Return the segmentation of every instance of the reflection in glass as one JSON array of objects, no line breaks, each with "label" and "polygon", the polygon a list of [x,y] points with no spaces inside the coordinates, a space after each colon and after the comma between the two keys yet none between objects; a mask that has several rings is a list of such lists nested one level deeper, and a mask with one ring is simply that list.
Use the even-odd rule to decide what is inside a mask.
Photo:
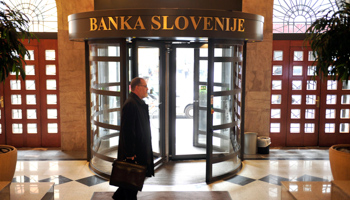
[{"label": "reflection in glass", "polygon": [[271,109],[271,118],[280,118],[281,116],[281,109]]},{"label": "reflection in glass", "polygon": [[305,119],[315,119],[315,109],[306,109],[305,112]]},{"label": "reflection in glass", "polygon": [[336,96],[338,95],[327,95],[326,98],[326,104],[336,104]]},{"label": "reflection in glass", "polygon": [[48,132],[48,133],[52,133],[53,134],[58,133],[58,127],[57,123],[49,123],[47,124]]},{"label": "reflection in glass", "polygon": [[20,109],[12,109],[12,119],[22,119],[22,110]]},{"label": "reflection in glass", "polygon": [[[316,60],[314,55],[313,52],[314,51],[308,51],[308,61],[315,61]],[[316,53],[316,52],[315,51],[315,53]]]},{"label": "reflection in glass", "polygon": [[340,123],[340,133],[349,133],[349,126],[350,124],[348,123]]},{"label": "reflection in glass", "polygon": [[279,133],[280,131],[280,123],[271,123],[270,126],[270,132],[273,133]]},{"label": "reflection in glass", "polygon": [[29,105],[36,105],[36,95],[34,94],[32,95],[26,95],[26,104]]},{"label": "reflection in glass", "polygon": [[305,133],[314,133],[315,131],[315,126],[314,128],[315,124],[313,123],[305,123]]},{"label": "reflection in glass", "polygon": [[57,119],[57,109],[47,109],[47,118],[50,119]]},{"label": "reflection in glass", "polygon": [[57,95],[53,94],[48,94],[47,97],[47,104],[52,105],[57,104]]},{"label": "reflection in glass", "polygon": [[50,61],[55,60],[56,60],[55,54],[55,50],[45,50],[45,60],[52,60]]},{"label": "reflection in glass", "polygon": [[345,80],[343,80],[342,83],[342,90],[350,90],[350,82],[348,82]]},{"label": "reflection in glass", "polygon": [[56,90],[57,89],[56,86],[56,80],[51,79],[47,79],[49,80],[46,80],[46,89],[49,90]]},{"label": "reflection in glass", "polygon": [[328,119],[335,119],[335,109],[326,109],[326,111],[325,118]]},{"label": "reflection in glass", "polygon": [[14,105],[18,105],[22,104],[21,97],[22,96],[18,94],[14,94],[12,95],[11,96],[11,104]]},{"label": "reflection in glass", "polygon": [[27,90],[35,90],[36,89],[35,80],[27,80],[25,81],[26,89]]},{"label": "reflection in glass", "polygon": [[337,90],[337,81],[329,80],[327,80],[327,90]]},{"label": "reflection in glass", "polygon": [[293,61],[303,61],[303,51],[294,51],[294,54]]},{"label": "reflection in glass", "polygon": [[29,58],[26,53],[25,55],[25,60],[34,60],[34,50],[28,50],[29,56]]},{"label": "reflection in glass", "polygon": [[18,123],[13,123],[12,126],[12,133],[15,134],[22,134],[23,132],[23,125]]},{"label": "reflection in glass", "polygon": [[341,109],[340,116],[341,119],[349,119],[350,117],[349,118],[350,109]]},{"label": "reflection in glass", "polygon": [[300,110],[301,109],[291,109],[291,119],[300,119],[300,112],[301,114]]},{"label": "reflection in glass", "polygon": [[272,75],[282,75],[282,66],[280,65],[275,65],[273,66]]},{"label": "reflection in glass", "polygon": [[281,95],[271,95],[271,104],[281,104],[281,99],[282,99]]},{"label": "reflection in glass", "polygon": [[300,105],[301,103],[301,98],[302,100],[301,95],[292,95],[292,103],[290,104],[296,104]]},{"label": "reflection in glass", "polygon": [[13,90],[21,90],[21,80],[10,80],[10,89]]},{"label": "reflection in glass", "polygon": [[35,75],[35,70],[34,65],[25,65],[25,71],[26,75]]},{"label": "reflection in glass", "polygon": [[282,81],[280,80],[273,80],[272,83],[272,90],[281,90],[282,88]]},{"label": "reflection in glass", "polygon": [[36,134],[37,132],[37,124],[35,123],[28,123],[27,126],[27,130],[28,134]]},{"label": "reflection in glass", "polygon": [[290,133],[300,133],[300,123],[291,123],[290,126]]},{"label": "reflection in glass", "polygon": [[317,74],[315,74],[316,70],[316,66],[308,66],[307,76],[308,75],[309,76],[313,76]]},{"label": "reflection in glass", "polygon": [[36,109],[27,109],[27,119],[37,119]]},{"label": "reflection in glass", "polygon": [[335,124],[333,123],[326,123],[325,126],[325,133],[334,133],[335,131]]},{"label": "reflection in glass", "polygon": [[301,90],[302,88],[302,81],[300,80],[293,80],[292,83],[292,90]]},{"label": "reflection in glass", "polygon": [[54,65],[46,65],[46,75],[56,75],[56,66]]},{"label": "reflection in glass", "polygon": [[274,51],[273,56],[273,61],[282,61],[283,59],[283,51]]},{"label": "reflection in glass", "polygon": [[223,91],[232,90],[232,85],[231,68],[232,70],[231,62],[215,62],[214,65],[214,81],[215,85],[214,88],[214,92],[219,91]]},{"label": "reflection in glass", "polygon": [[342,95],[341,98],[341,104],[350,104],[350,95]]},{"label": "reflection in glass", "polygon": [[317,88],[317,81],[309,80],[307,80],[307,90],[316,90]]},{"label": "reflection in glass", "polygon": [[306,95],[306,104],[309,105],[315,105],[316,103],[316,95]]},{"label": "reflection in glass", "polygon": [[302,66],[293,66],[293,76],[301,76],[302,74]]}]

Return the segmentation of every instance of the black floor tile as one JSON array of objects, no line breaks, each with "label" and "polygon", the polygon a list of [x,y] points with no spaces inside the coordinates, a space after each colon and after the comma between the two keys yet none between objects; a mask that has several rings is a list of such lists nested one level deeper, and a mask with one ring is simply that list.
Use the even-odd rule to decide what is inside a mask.
[{"label": "black floor tile", "polygon": [[88,186],[92,186],[102,183],[107,181],[103,179],[96,176],[91,176],[89,177],[88,177],[77,180],[76,181]]},{"label": "black floor tile", "polygon": [[296,179],[296,181],[316,181],[325,182],[329,181],[329,180],[321,178],[308,175],[303,175],[305,176],[302,176]]},{"label": "black floor tile", "polygon": [[30,178],[26,176],[17,176],[13,178],[12,182],[18,182],[16,183],[25,182],[30,182]]},{"label": "black floor tile", "polygon": [[253,179],[242,176],[237,175],[237,176],[234,177],[226,181],[233,183],[243,186],[244,186],[252,182],[256,181],[256,179]]},{"label": "black floor tile", "polygon": [[53,182],[57,185],[69,182],[73,181],[72,180],[63,176],[59,175],[54,175],[56,176],[52,176],[49,178],[41,180],[38,181],[41,182]]},{"label": "black floor tile", "polygon": [[258,180],[273,184],[277,185],[281,185],[281,181],[290,181],[289,179],[278,176],[273,175],[270,175],[266,176]]}]

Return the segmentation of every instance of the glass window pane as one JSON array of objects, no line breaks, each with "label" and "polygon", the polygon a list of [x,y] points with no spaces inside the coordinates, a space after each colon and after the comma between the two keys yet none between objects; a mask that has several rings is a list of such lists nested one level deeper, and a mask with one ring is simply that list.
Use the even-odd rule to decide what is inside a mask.
[{"label": "glass window pane", "polygon": [[26,104],[29,105],[36,105],[36,95],[35,94],[33,95],[26,95]]},{"label": "glass window pane", "polygon": [[300,123],[291,123],[290,126],[290,133],[300,133]]},{"label": "glass window pane", "polygon": [[111,57],[120,57],[120,46],[108,46],[108,56]]},{"label": "glass window pane", "polygon": [[58,127],[57,123],[48,123],[48,133],[54,133],[52,134],[57,133],[58,133]]},{"label": "glass window pane", "polygon": [[315,74],[316,70],[316,66],[308,66],[307,76],[308,75],[309,76],[313,76],[317,74]]},{"label": "glass window pane", "polygon": [[56,66],[54,65],[46,65],[46,75],[56,75]]},{"label": "glass window pane", "polygon": [[271,109],[271,118],[280,118],[281,116],[281,109]]},{"label": "glass window pane", "polygon": [[341,104],[350,104],[350,95],[342,95],[341,98]]},{"label": "glass window pane", "polygon": [[12,133],[15,134],[22,134],[23,132],[23,125],[21,124],[13,123],[12,126]]},{"label": "glass window pane", "polygon": [[302,66],[293,66],[293,76],[301,76],[302,74]]},{"label": "glass window pane", "polygon": [[29,54],[29,58],[26,53],[25,57],[25,60],[34,60],[34,50],[28,50]]},{"label": "glass window pane", "polygon": [[49,79],[51,80],[46,80],[46,89],[49,90],[56,90],[56,80]]},{"label": "glass window pane", "polygon": [[10,89],[13,90],[21,90],[21,81],[19,80],[10,80]]},{"label": "glass window pane", "polygon": [[214,47],[214,57],[233,57],[233,51],[234,53],[233,46],[229,45],[226,46],[221,48],[216,47],[215,49]]},{"label": "glass window pane", "polygon": [[295,104],[300,105],[301,103],[301,99],[302,99],[301,95],[292,95],[292,104]]},{"label": "glass window pane", "polygon": [[35,123],[28,123],[27,126],[27,130],[28,134],[37,134],[37,124]]},{"label": "glass window pane", "polygon": [[303,61],[303,51],[294,51],[294,55],[293,60],[296,61]]},{"label": "glass window pane", "polygon": [[315,109],[306,109],[305,112],[305,119],[315,119]]},{"label": "glass window pane", "polygon": [[18,105],[22,104],[21,97],[21,95],[17,94],[13,94],[15,95],[11,95],[11,104],[14,105]]},{"label": "glass window pane", "polygon": [[306,104],[309,105],[315,105],[316,103],[316,95],[306,95]]},{"label": "glass window pane", "polygon": [[273,80],[272,83],[272,90],[281,90],[282,88],[282,81],[280,80]]},{"label": "glass window pane", "polygon": [[26,65],[25,67],[25,71],[26,75],[35,75],[35,69],[34,65]]},{"label": "glass window pane", "polygon": [[338,95],[327,95],[326,98],[326,104],[336,104],[336,96]]},{"label": "glass window pane", "polygon": [[25,82],[26,86],[26,90],[35,90],[36,89],[35,80],[26,80]]},{"label": "glass window pane", "polygon": [[55,50],[45,50],[45,59],[48,60],[56,60],[55,54]]},{"label": "glass window pane", "polygon": [[313,123],[305,123],[305,133],[314,133],[315,131],[315,124]]},{"label": "glass window pane", "polygon": [[282,75],[282,69],[283,69],[281,65],[274,65],[273,68],[272,75]]},{"label": "glass window pane", "polygon": [[283,59],[283,51],[274,51],[273,56],[273,60],[276,61],[282,61]]},{"label": "glass window pane", "polygon": [[315,61],[316,60],[314,54],[313,56],[313,51],[308,51],[308,61]]},{"label": "glass window pane", "polygon": [[317,90],[317,81],[309,80],[307,82],[307,90]]},{"label": "glass window pane", "polygon": [[341,109],[340,116],[341,119],[349,119],[350,117],[349,118],[350,109]]},{"label": "glass window pane", "polygon": [[225,91],[232,90],[232,76],[231,78],[232,72],[232,67],[231,62],[215,62],[214,65],[214,81],[215,85],[214,87],[214,91]]},{"label": "glass window pane", "polygon": [[327,90],[337,90],[337,81],[327,80]]},{"label": "glass window pane", "polygon": [[199,48],[199,53],[200,57],[208,57],[208,48]]},{"label": "glass window pane", "polygon": [[52,105],[57,104],[57,95],[53,94],[48,94],[47,97],[47,104]]},{"label": "glass window pane", "polygon": [[335,109],[326,109],[326,114],[325,118],[328,119],[335,119]]},{"label": "glass window pane", "polygon": [[333,123],[326,123],[325,126],[325,133],[334,133],[335,131],[335,124]]},{"label": "glass window pane", "polygon": [[0,124],[0,134],[2,134],[2,124]]},{"label": "glass window pane", "polygon": [[281,95],[277,94],[279,95],[271,95],[271,104],[281,104],[281,97],[282,99]]},{"label": "glass window pane", "polygon": [[22,119],[22,110],[20,109],[12,109],[12,119]]},{"label": "glass window pane", "polygon": [[202,82],[207,82],[207,74],[208,70],[207,69],[208,65],[208,61],[206,60],[200,60],[199,65],[199,81]]},{"label": "glass window pane", "polygon": [[220,125],[230,123],[232,122],[232,97],[230,96],[218,96],[213,98],[213,108],[215,109],[222,110],[220,111],[215,111],[213,114],[213,125]]},{"label": "glass window pane", "polygon": [[300,113],[301,115],[300,109],[291,109],[291,119],[300,119]]},{"label": "glass window pane", "polygon": [[292,83],[292,90],[301,90],[302,88],[302,81],[300,80],[293,80]]},{"label": "glass window pane", "polygon": [[47,118],[50,119],[57,119],[57,109],[47,109]]},{"label": "glass window pane", "polygon": [[37,119],[37,116],[36,109],[27,109],[27,119]]},{"label": "glass window pane", "polygon": [[279,133],[280,131],[280,123],[271,123],[270,126],[270,132],[273,133]]},{"label": "glass window pane", "polygon": [[350,81],[347,83],[344,79],[342,82],[342,89],[345,90],[350,90]]},{"label": "glass window pane", "polygon": [[340,133],[349,133],[349,123],[340,123]]}]

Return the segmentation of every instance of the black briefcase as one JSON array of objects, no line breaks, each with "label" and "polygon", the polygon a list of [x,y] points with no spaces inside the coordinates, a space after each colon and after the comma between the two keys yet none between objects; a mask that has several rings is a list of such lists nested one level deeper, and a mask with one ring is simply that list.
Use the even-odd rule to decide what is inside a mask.
[{"label": "black briefcase", "polygon": [[137,190],[141,191],[144,183],[146,172],[146,166],[141,165],[134,163],[132,163],[125,161],[116,160],[113,162],[113,166],[109,184],[112,185],[129,189]]}]

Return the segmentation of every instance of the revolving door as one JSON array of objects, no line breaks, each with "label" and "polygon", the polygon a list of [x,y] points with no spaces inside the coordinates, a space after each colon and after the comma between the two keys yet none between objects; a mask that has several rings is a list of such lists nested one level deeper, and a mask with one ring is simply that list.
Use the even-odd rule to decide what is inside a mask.
[{"label": "revolving door", "polygon": [[206,172],[205,177],[206,182],[211,182],[234,175],[241,167],[242,150],[242,142],[244,103],[244,63],[245,42],[230,40],[212,40],[199,42],[163,40],[142,40],[137,38],[132,40],[123,39],[103,40],[93,40],[86,42],[89,60],[87,88],[90,92],[88,107],[91,127],[90,134],[91,153],[90,162],[91,169],[101,176],[109,177],[113,161],[117,156],[120,125],[121,108],[129,93],[129,84],[131,79],[138,76],[145,78],[149,87],[149,97],[144,99],[149,106],[153,148],[155,165],[161,165],[169,160],[205,159]]}]

